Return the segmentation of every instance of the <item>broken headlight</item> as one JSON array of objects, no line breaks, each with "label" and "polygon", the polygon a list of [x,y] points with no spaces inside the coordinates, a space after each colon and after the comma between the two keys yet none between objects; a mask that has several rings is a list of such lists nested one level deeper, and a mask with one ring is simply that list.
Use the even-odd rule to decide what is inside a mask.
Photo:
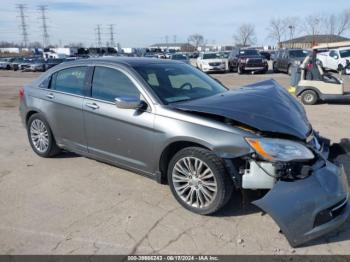
[{"label": "broken headlight", "polygon": [[314,154],[306,147],[300,143],[288,140],[283,139],[263,138],[255,139],[257,138],[246,138],[246,140],[251,147],[259,156],[268,161],[275,162],[281,161],[282,162],[286,162],[294,160],[309,160],[314,158]]}]

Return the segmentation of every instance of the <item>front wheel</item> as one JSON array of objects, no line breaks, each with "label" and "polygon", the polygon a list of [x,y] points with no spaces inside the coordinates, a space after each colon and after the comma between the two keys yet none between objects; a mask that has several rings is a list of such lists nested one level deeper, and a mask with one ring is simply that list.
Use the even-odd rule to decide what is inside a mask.
[{"label": "front wheel", "polygon": [[316,92],[312,90],[305,90],[301,95],[301,100],[303,104],[308,105],[312,105],[316,104],[318,100],[318,96]]},{"label": "front wheel", "polygon": [[244,72],[244,70],[239,67],[241,66],[238,66],[237,69],[238,74],[243,74]]},{"label": "front wheel", "polygon": [[215,154],[205,149],[197,147],[190,147],[181,150],[173,157],[169,165],[168,172],[168,177],[169,185],[174,196],[181,205],[187,209],[195,213],[205,215],[211,214],[217,211],[227,203],[231,195],[233,187],[233,183],[226,172],[222,159],[218,158]]},{"label": "front wheel", "polygon": [[27,132],[30,144],[34,152],[38,155],[42,157],[52,157],[60,152],[48,123],[42,115],[37,113],[31,116],[28,121],[27,126]]}]

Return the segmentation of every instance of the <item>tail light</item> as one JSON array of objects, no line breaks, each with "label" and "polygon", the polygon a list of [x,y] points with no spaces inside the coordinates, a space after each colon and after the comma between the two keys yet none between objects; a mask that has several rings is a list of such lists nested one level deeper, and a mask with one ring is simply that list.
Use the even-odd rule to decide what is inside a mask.
[{"label": "tail light", "polygon": [[19,98],[22,99],[24,95],[24,90],[25,89],[21,88],[19,90]]}]

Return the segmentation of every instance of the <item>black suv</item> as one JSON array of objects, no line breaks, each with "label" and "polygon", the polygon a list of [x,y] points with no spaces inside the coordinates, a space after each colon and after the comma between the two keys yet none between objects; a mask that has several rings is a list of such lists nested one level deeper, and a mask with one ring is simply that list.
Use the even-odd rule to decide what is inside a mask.
[{"label": "black suv", "polygon": [[289,74],[290,76],[291,72],[291,66],[296,63],[298,64],[302,63],[305,58],[309,53],[309,51],[302,49],[282,49],[278,50],[275,56],[275,58],[273,62],[273,70],[275,73],[278,72],[284,72]]},{"label": "black suv", "polygon": [[237,72],[240,74],[247,72],[257,72],[266,73],[268,70],[268,64],[266,59],[262,56],[260,54],[257,49],[234,49],[229,56],[229,70],[232,72]]}]

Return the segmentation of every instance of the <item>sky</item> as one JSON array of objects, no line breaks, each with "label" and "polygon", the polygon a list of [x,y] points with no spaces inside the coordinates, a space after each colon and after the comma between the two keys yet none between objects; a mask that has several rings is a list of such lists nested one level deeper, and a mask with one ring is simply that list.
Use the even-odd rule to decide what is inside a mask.
[{"label": "sky", "polygon": [[[120,43],[122,47],[141,47],[165,41],[166,34],[169,42],[173,42],[175,34],[177,42],[186,42],[189,35],[196,33],[202,34],[209,44],[233,44],[233,36],[241,23],[254,23],[257,40],[257,45],[272,44],[272,40],[267,37],[267,30],[270,19],[296,16],[303,17],[314,14],[328,15],[332,13],[337,14],[350,7],[350,0],[291,0],[287,1],[279,0],[201,0],[82,0],[71,1],[61,0],[33,0],[29,1],[1,0],[0,13],[0,41],[12,41],[17,43],[21,42],[18,12],[16,4],[26,4],[26,17],[30,42],[37,41],[42,42],[41,23],[37,7],[42,4],[47,5],[48,29],[51,44],[62,44],[82,42],[87,46],[96,45],[96,26],[100,23],[102,31],[102,42],[106,43],[109,39],[108,25],[113,23],[115,30],[115,40]],[[350,31],[345,35],[350,37]],[[301,28],[299,34],[303,35]]]}]

